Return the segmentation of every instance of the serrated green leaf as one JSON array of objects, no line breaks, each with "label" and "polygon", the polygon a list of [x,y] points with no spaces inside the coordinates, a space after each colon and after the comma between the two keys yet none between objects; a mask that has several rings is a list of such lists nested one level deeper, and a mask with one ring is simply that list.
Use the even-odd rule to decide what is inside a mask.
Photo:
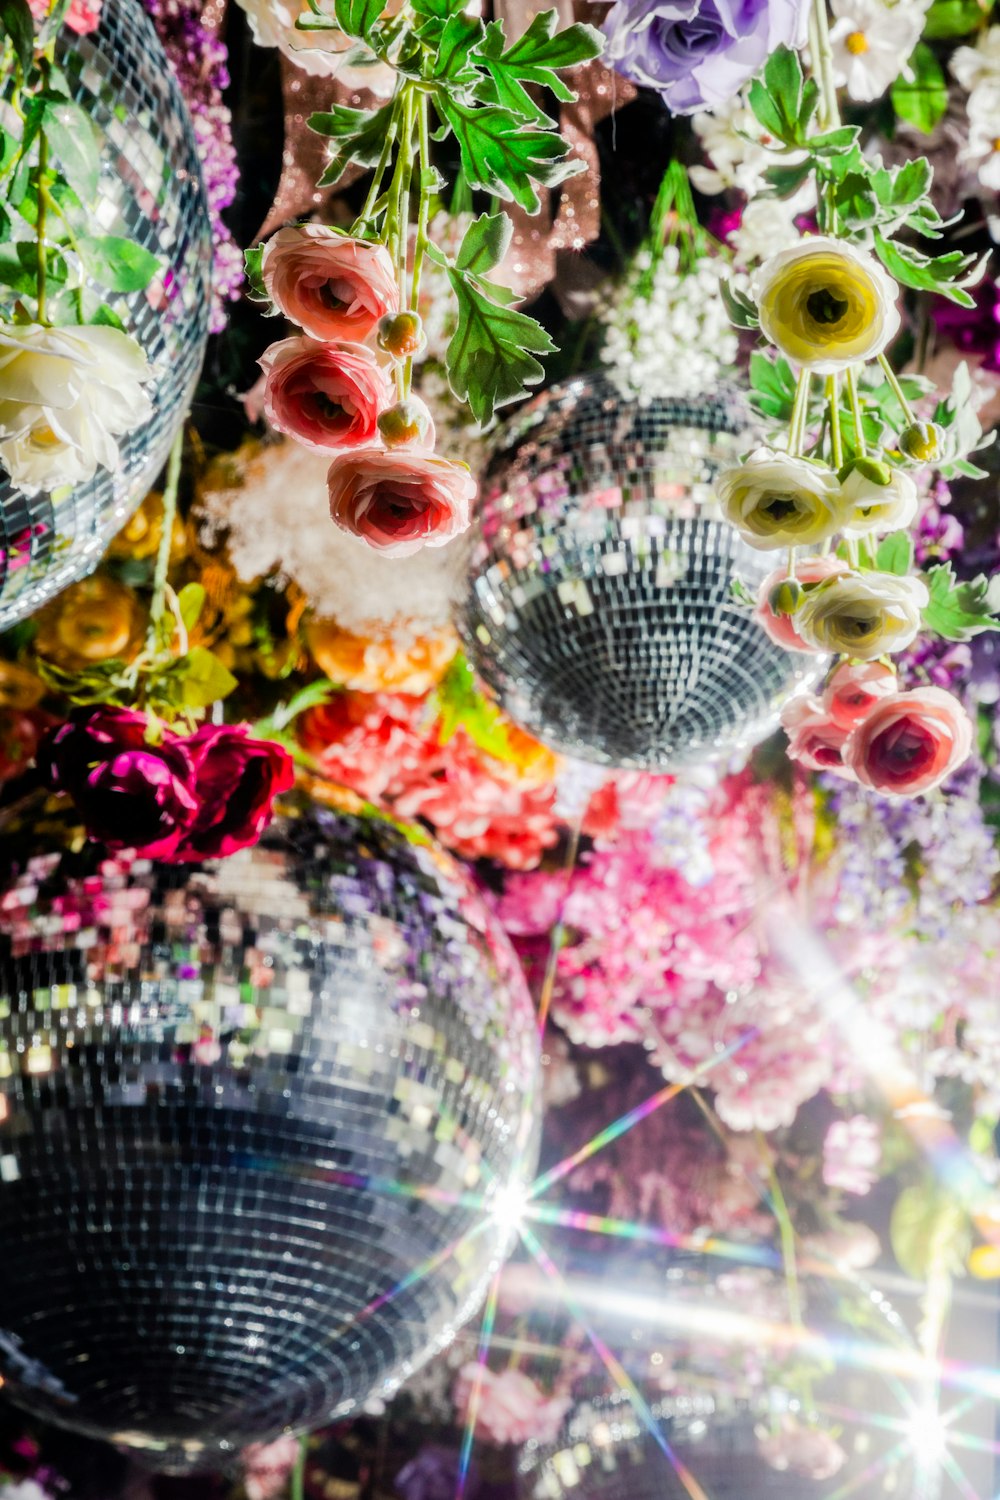
[{"label": "serrated green leaf", "polygon": [[759,124],[772,136],[780,140],[784,140],[789,127],[783,114],[765,86],[759,79],[753,79],[749,87],[747,98],[750,107]]},{"label": "serrated green leaf", "polygon": [[825,156],[840,155],[850,150],[859,139],[860,129],[856,126],[842,126],[835,129],[809,137],[808,142],[810,151],[815,155]]},{"label": "serrated green leaf", "polygon": [[351,163],[367,167],[374,166],[380,158],[387,132],[393,127],[394,103],[391,101],[377,110],[364,111],[338,105],[328,112],[316,113],[310,116],[307,123],[311,129],[336,141],[336,146],[318,183],[320,187],[335,185]]},{"label": "serrated green leaf", "polygon": [[335,13],[337,24],[345,35],[363,40],[367,39],[375,23],[379,21],[385,7],[385,0],[335,0]]},{"label": "serrated green leaf", "polygon": [[454,89],[465,88],[476,83],[479,76],[472,60],[476,43],[485,35],[482,20],[459,13],[448,18],[435,45],[434,78],[446,82]]},{"label": "serrated green leaf", "polygon": [[801,109],[803,90],[803,73],[797,52],[781,44],[769,57],[763,71],[763,84],[788,127],[794,127]]},{"label": "serrated green leaf", "polygon": [[194,646],[176,665],[175,671],[180,683],[182,704],[189,709],[205,708],[225,697],[237,687],[237,680],[211,651],[201,646]]},{"label": "serrated green leaf", "polygon": [[32,271],[25,267],[13,246],[8,246],[0,250],[0,286],[8,287],[18,296],[33,296],[36,290],[36,278]]},{"label": "serrated green leaf", "polygon": [[506,214],[501,213],[494,215],[483,214],[470,225],[463,238],[455,263],[455,268],[481,277],[493,269],[501,262],[509,246],[513,231],[513,225]]},{"label": "serrated green leaf", "polygon": [[890,93],[891,101],[898,117],[924,133],[929,133],[945,114],[948,104],[948,85],[941,66],[932,50],[923,41],[915,49],[904,73],[893,83]]},{"label": "serrated green leaf", "polygon": [[454,135],[460,150],[463,170],[469,183],[508,201],[515,201],[531,215],[538,211],[540,204],[534,184],[553,186],[584,169],[584,162],[569,156],[569,144],[555,133],[524,126],[520,117],[511,110],[493,106],[477,107],[451,97],[442,90],[436,96],[438,111]]},{"label": "serrated green leaf", "polygon": [[916,289],[936,292],[963,306],[975,307],[974,301],[961,285],[975,275],[976,257],[954,251],[938,257],[928,257],[908,245],[888,241],[876,230],[875,237],[875,250],[884,266],[897,281]]},{"label": "serrated green leaf", "polygon": [[0,33],[11,42],[16,60],[23,76],[31,70],[34,53],[35,37],[33,16],[26,0],[0,0]]},{"label": "serrated green leaf", "polygon": [[96,196],[100,167],[100,160],[95,129],[87,115],[80,107],[66,100],[59,99],[45,102],[41,123],[50,149],[67,181],[84,203],[91,203]]},{"label": "serrated green leaf", "polygon": [[460,651],[453,660],[435,692],[433,701],[438,713],[438,737],[440,745],[446,744],[461,727],[481,752],[508,763],[515,758],[510,742],[508,729],[498,708],[486,699],[476,688],[474,670]]},{"label": "serrated green leaf", "polygon": [[891,534],[883,539],[877,549],[875,559],[875,570],[900,576],[906,576],[911,572],[914,556],[914,544],[911,535],[903,530]]},{"label": "serrated green leaf", "polygon": [[764,175],[768,183],[774,190],[776,195],[781,198],[788,197],[796,193],[805,181],[810,178],[813,171],[813,163],[807,159],[801,163],[790,165],[777,164],[767,168]]},{"label": "serrated green leaf", "polygon": [[502,24],[494,20],[486,29],[475,58],[487,68],[493,84],[491,99],[528,119],[546,119],[545,115],[523,86],[527,82],[546,89],[562,102],[571,102],[576,96],[559,76],[559,71],[591,60],[600,55],[604,44],[603,35],[591,27],[578,22],[558,32],[556,10],[549,10],[535,16],[526,30],[509,48],[504,49],[505,38]]},{"label": "serrated green leaf", "polygon": [[452,268],[447,274],[458,301],[458,325],[445,353],[450,386],[459,400],[467,401],[481,426],[489,422],[497,408],[520,398],[528,387],[541,381],[545,370],[535,355],[551,352],[556,348],[548,334],[535,320],[513,308],[496,304],[469,274]]},{"label": "serrated green leaf", "polygon": [[983,19],[984,11],[978,0],[936,0],[926,12],[923,35],[926,40],[938,40],[965,36],[977,28]]},{"label": "serrated green leaf", "polygon": [[720,284],[720,290],[730,323],[739,328],[754,330],[759,328],[759,320],[756,306],[746,294],[734,288],[729,280],[722,280]]},{"label": "serrated green leaf", "polygon": [[926,576],[931,601],[922,613],[925,627],[948,640],[964,642],[985,631],[1000,629],[1000,621],[994,617],[1000,585],[996,580],[987,580],[984,574],[969,582],[957,582],[951,564],[947,563],[932,568]]},{"label": "serrated green leaf", "polygon": [[112,291],[126,293],[146,289],[161,264],[158,258],[135,241],[118,236],[106,235],[102,236],[80,236],[76,243],[85,270],[95,280]]},{"label": "serrated green leaf", "polygon": [[251,295],[256,299],[269,301],[261,270],[263,251],[263,246],[256,246],[244,250],[244,264],[245,274]]},{"label": "serrated green leaf", "polygon": [[770,357],[761,350],[751,353],[750,368],[751,400],[754,407],[762,416],[781,422],[787,421],[790,417],[796,390],[796,379],[787,360],[780,356]]}]

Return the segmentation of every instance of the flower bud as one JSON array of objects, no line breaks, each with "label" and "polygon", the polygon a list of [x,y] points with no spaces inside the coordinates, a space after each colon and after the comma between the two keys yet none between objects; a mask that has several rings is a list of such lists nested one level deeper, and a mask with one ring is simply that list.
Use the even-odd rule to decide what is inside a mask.
[{"label": "flower bud", "polygon": [[378,418],[378,429],[387,448],[393,448],[412,443],[428,449],[433,447],[435,436],[433,421],[425,403],[417,397],[412,396],[381,412]]},{"label": "flower bud", "polygon": [[849,460],[838,473],[839,483],[844,484],[851,474],[855,473],[871,483],[883,487],[889,484],[892,478],[892,470],[889,465],[883,462],[866,456],[862,456]]},{"label": "flower bud", "polygon": [[934,422],[918,421],[909,425],[901,432],[898,442],[900,451],[911,460],[922,463],[930,463],[941,456],[943,445],[943,432],[940,426]]},{"label": "flower bud", "polygon": [[378,322],[377,342],[380,349],[398,359],[404,359],[414,356],[422,350],[426,342],[420,317],[416,312],[406,311],[383,316]]},{"label": "flower bud", "polygon": [[800,583],[793,577],[785,577],[770,590],[767,601],[771,612],[778,616],[791,616],[798,610],[804,596],[804,591]]}]

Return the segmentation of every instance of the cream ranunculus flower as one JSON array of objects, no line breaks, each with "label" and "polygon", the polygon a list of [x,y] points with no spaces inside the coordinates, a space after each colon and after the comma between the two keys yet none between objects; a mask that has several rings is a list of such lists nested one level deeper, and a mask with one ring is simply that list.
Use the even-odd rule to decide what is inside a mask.
[{"label": "cream ranunculus flower", "polygon": [[771,256],[754,276],[753,289],[763,334],[789,358],[818,373],[832,373],[880,354],[899,330],[898,287],[871,254],[831,237],[816,236]]},{"label": "cream ranunculus flower", "polygon": [[777,450],[760,447],[743,463],[722,472],[715,485],[723,513],[751,546],[764,551],[821,543],[840,529],[849,512],[842,499],[839,483],[834,472]]},{"label": "cream ranunculus flower", "polygon": [[[312,14],[308,0],[247,0],[237,0],[248,18],[255,42],[262,47],[277,47],[285,57],[304,72],[313,76],[334,77],[352,89],[370,89],[378,98],[389,98],[396,78],[394,72],[360,44],[335,27],[301,30],[295,25],[298,18]],[[384,13],[393,14],[400,8],[398,0],[388,0]],[[332,2],[322,7],[332,20],[334,9]]]},{"label": "cream ranunculus flower", "polygon": [[902,470],[890,469],[888,482],[882,486],[855,467],[842,483],[842,494],[850,509],[848,518],[843,528],[844,534],[849,537],[858,537],[876,533],[884,533],[909,528],[916,516],[919,503],[918,491],[912,478]]},{"label": "cream ranunculus flower", "polygon": [[818,650],[870,661],[886,653],[901,651],[911,644],[920,629],[922,610],[930,600],[923,580],[876,572],[844,574],[832,577],[808,592],[795,616],[796,629],[802,638]]},{"label": "cream ranunculus flower", "polygon": [[115,471],[120,459],[116,437],[135,428],[150,417],[153,407],[141,384],[152,376],[144,353],[134,338],[112,327],[87,325],[51,328],[36,324],[0,324],[0,460],[15,484],[28,493],[91,480],[99,466]]}]

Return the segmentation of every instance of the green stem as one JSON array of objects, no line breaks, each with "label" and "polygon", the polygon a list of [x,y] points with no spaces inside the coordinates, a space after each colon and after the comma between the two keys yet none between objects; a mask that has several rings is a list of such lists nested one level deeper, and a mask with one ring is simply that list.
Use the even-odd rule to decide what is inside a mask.
[{"label": "green stem", "polygon": [[846,379],[849,401],[854,422],[856,446],[861,457],[866,456],[867,450],[858,391],[856,370],[853,366],[849,366],[846,371]]},{"label": "green stem", "polygon": [[916,420],[896,374],[884,353],[878,353],[878,362],[901,408],[907,424],[913,424]]},{"label": "green stem", "polygon": [[841,123],[836,87],[833,75],[833,57],[826,4],[826,0],[813,0],[812,17],[816,40],[816,59],[815,64],[819,89],[818,122],[822,132],[837,128]]},{"label": "green stem", "polygon": [[[417,105],[419,196],[416,237],[410,293],[410,308],[416,314],[418,307],[422,270],[428,239],[427,231],[432,191],[429,182],[431,168],[428,111],[428,102],[425,94],[421,93]],[[407,396],[411,388],[413,357],[407,359],[404,371],[404,391]]]},{"label": "green stem", "polygon": [[795,571],[796,563],[796,548],[794,546],[788,548],[787,563],[787,577],[794,580],[796,575]]},{"label": "green stem", "polygon": [[185,438],[184,424],[182,424],[174,440],[169,457],[162,503],[163,507],[162,527],[154,573],[147,650],[153,652],[157,649],[158,626],[165,613],[167,578],[174,524],[176,516],[181,464]]},{"label": "green stem", "polygon": [[395,141],[397,126],[397,112],[395,106],[390,120],[381,154],[377,163],[365,202],[359,215],[351,227],[351,235],[355,237],[369,220],[379,196],[382,180],[390,159]]},{"label": "green stem", "polygon": [[290,1492],[290,1500],[304,1500],[305,1494],[305,1469],[307,1453],[307,1438],[304,1434],[299,1440],[299,1452],[291,1475]]},{"label": "green stem", "polygon": [[799,372],[793,406],[789,424],[788,443],[789,453],[793,456],[799,456],[803,444],[811,379],[809,370],[804,367]]},{"label": "green stem", "polygon": [[826,388],[830,425],[833,465],[834,469],[839,472],[844,463],[839,404],[839,375],[835,373],[827,377]]},{"label": "green stem", "polygon": [[[393,176],[388,192],[388,201],[383,228],[383,237],[395,265],[400,308],[407,307],[406,284],[406,272],[409,176],[412,171],[413,95],[412,86],[408,83],[403,86],[397,106],[402,120],[397,157]],[[396,362],[395,376],[398,399],[403,399],[404,389],[403,363]]]},{"label": "green stem", "polygon": [[48,163],[48,141],[43,129],[39,134],[38,172],[39,189],[36,228],[36,274],[37,320],[39,324],[46,324],[46,285],[47,263],[46,244],[47,198],[42,186]]}]

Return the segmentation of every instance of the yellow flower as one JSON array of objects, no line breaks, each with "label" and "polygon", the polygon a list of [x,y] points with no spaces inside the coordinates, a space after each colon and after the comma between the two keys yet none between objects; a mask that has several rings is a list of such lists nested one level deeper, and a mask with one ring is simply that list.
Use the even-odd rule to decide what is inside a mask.
[{"label": "yellow flower", "polygon": [[833,373],[881,353],[899,330],[898,287],[871,254],[831,237],[811,237],[770,257],[756,274],[753,289],[763,334],[790,359],[818,373]]},{"label": "yellow flower", "polygon": [[42,609],[37,617],[39,627],[34,644],[39,655],[64,668],[75,669],[115,658],[130,659],[139,649],[145,634],[144,614],[132,591],[111,578],[98,574],[71,586]]},{"label": "yellow flower", "polygon": [[[115,558],[127,558],[144,559],[154,556],[158,549],[162,533],[163,511],[162,495],[156,491],[150,491],[137,510],[112,540],[108,549],[108,555]],[[186,550],[187,540],[184,525],[180,518],[176,516],[171,541],[171,561],[175,562],[182,558]]]},{"label": "yellow flower", "polygon": [[554,781],[562,765],[561,758],[503,715],[501,720],[512,759],[508,761],[494,761],[495,768],[501,779],[513,780],[524,786],[539,787],[548,785]]},{"label": "yellow flower", "polygon": [[795,617],[795,628],[802,639],[819,650],[865,661],[905,649],[915,638],[920,628],[922,611],[930,599],[923,580],[876,572],[835,574],[807,594]]},{"label": "yellow flower", "polygon": [[381,636],[362,636],[343,629],[332,619],[314,618],[306,627],[306,641],[310,652],[322,672],[334,682],[356,691],[372,693],[383,691],[420,696],[432,690],[441,679],[458,648],[457,636],[451,626],[445,626],[408,644],[402,644],[387,633]]},{"label": "yellow flower", "polygon": [[0,660],[0,710],[27,710],[36,706],[45,694],[45,686],[35,674],[12,662]]},{"label": "yellow flower", "polygon": [[842,497],[838,478],[832,471],[776,450],[760,447],[743,463],[723,471],[716,482],[717,495],[724,514],[752,547],[763,551],[814,545],[824,541],[840,529],[851,512]]}]

